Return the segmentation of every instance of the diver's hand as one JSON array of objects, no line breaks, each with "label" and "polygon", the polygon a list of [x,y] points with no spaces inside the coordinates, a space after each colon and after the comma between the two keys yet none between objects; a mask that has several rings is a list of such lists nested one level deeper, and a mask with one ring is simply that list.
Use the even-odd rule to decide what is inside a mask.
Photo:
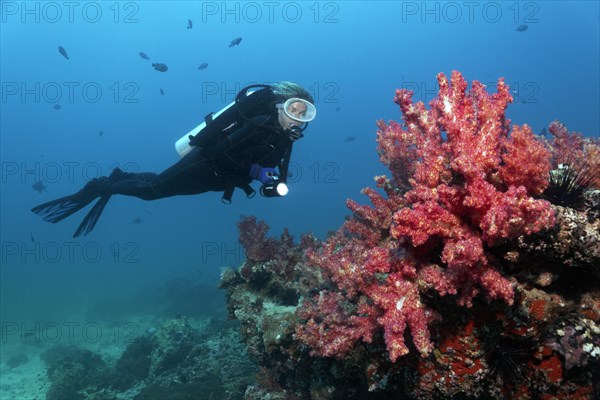
[{"label": "diver's hand", "polygon": [[250,176],[252,179],[260,181],[264,184],[273,183],[278,177],[278,172],[276,168],[262,167],[258,164],[252,164],[250,170]]}]

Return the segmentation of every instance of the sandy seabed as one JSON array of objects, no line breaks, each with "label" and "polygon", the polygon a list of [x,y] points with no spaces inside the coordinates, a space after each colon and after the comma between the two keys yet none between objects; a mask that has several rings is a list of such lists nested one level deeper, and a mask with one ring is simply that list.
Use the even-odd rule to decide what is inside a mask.
[{"label": "sandy seabed", "polygon": [[[44,362],[39,358],[39,354],[32,352],[28,355],[29,359],[25,364],[12,368],[8,366],[3,362],[0,366],[0,400],[42,400],[46,398],[46,393],[50,386],[50,383],[46,375],[46,370]],[[4,362],[4,353],[1,358]]]}]

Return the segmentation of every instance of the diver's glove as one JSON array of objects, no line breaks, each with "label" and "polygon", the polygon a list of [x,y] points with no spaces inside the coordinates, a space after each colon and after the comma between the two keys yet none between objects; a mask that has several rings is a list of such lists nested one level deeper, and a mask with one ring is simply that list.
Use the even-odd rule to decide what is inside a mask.
[{"label": "diver's glove", "polygon": [[250,177],[255,180],[262,182],[263,184],[272,183],[276,180],[279,174],[276,168],[262,167],[258,164],[252,164],[250,170]]}]

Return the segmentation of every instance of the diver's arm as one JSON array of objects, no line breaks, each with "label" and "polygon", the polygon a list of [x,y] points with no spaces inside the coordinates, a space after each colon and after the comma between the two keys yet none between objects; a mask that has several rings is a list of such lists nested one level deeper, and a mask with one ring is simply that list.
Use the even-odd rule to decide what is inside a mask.
[{"label": "diver's arm", "polygon": [[283,156],[278,165],[279,171],[279,180],[283,182],[287,182],[287,177],[292,150],[293,144],[293,142],[290,142],[285,151]]}]

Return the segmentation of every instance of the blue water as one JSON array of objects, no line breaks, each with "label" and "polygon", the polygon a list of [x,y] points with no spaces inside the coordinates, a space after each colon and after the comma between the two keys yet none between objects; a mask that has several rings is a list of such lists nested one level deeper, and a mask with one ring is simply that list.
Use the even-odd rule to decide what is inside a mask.
[{"label": "blue water", "polygon": [[[528,124],[538,133],[554,119],[587,136],[600,135],[600,15],[598,2],[359,2],[102,2],[80,3],[3,1],[1,32],[1,231],[2,254],[0,293],[3,344],[14,336],[5,330],[15,324],[77,319],[106,298],[132,313],[148,312],[126,298],[153,299],[156,288],[172,280],[185,280],[215,287],[222,266],[237,266],[244,260],[235,223],[243,213],[266,220],[275,236],[287,226],[295,237],[310,231],[322,238],[340,226],[348,212],[344,204],[347,197],[366,203],[359,190],[373,184],[373,176],[387,172],[376,157],[375,120],[399,119],[398,107],[392,101],[396,88],[416,89],[415,100],[430,101],[436,93],[436,73],[460,70],[468,81],[481,80],[492,90],[498,77],[505,77],[516,99],[506,112],[514,124]],[[247,198],[238,190],[231,205],[222,205],[220,192],[147,202],[121,196],[113,197],[92,234],[74,241],[71,237],[85,212],[53,226],[29,211],[34,205],[75,192],[90,178],[109,174],[114,165],[139,171],[160,172],[178,160],[173,143],[200,122],[206,114],[228,105],[240,88],[251,83],[269,83],[288,79],[304,85],[314,96],[318,114],[294,149],[290,193],[286,198]],[[151,63],[167,63],[168,72],[155,71]],[[42,180],[47,189],[38,194],[31,185]],[[238,47],[227,47],[235,37],[243,37]],[[59,53],[58,45],[68,51],[68,60]],[[145,52],[151,60],[141,59],[139,52]],[[208,69],[197,69],[205,61]],[[524,23],[529,29],[516,30]]]}]

